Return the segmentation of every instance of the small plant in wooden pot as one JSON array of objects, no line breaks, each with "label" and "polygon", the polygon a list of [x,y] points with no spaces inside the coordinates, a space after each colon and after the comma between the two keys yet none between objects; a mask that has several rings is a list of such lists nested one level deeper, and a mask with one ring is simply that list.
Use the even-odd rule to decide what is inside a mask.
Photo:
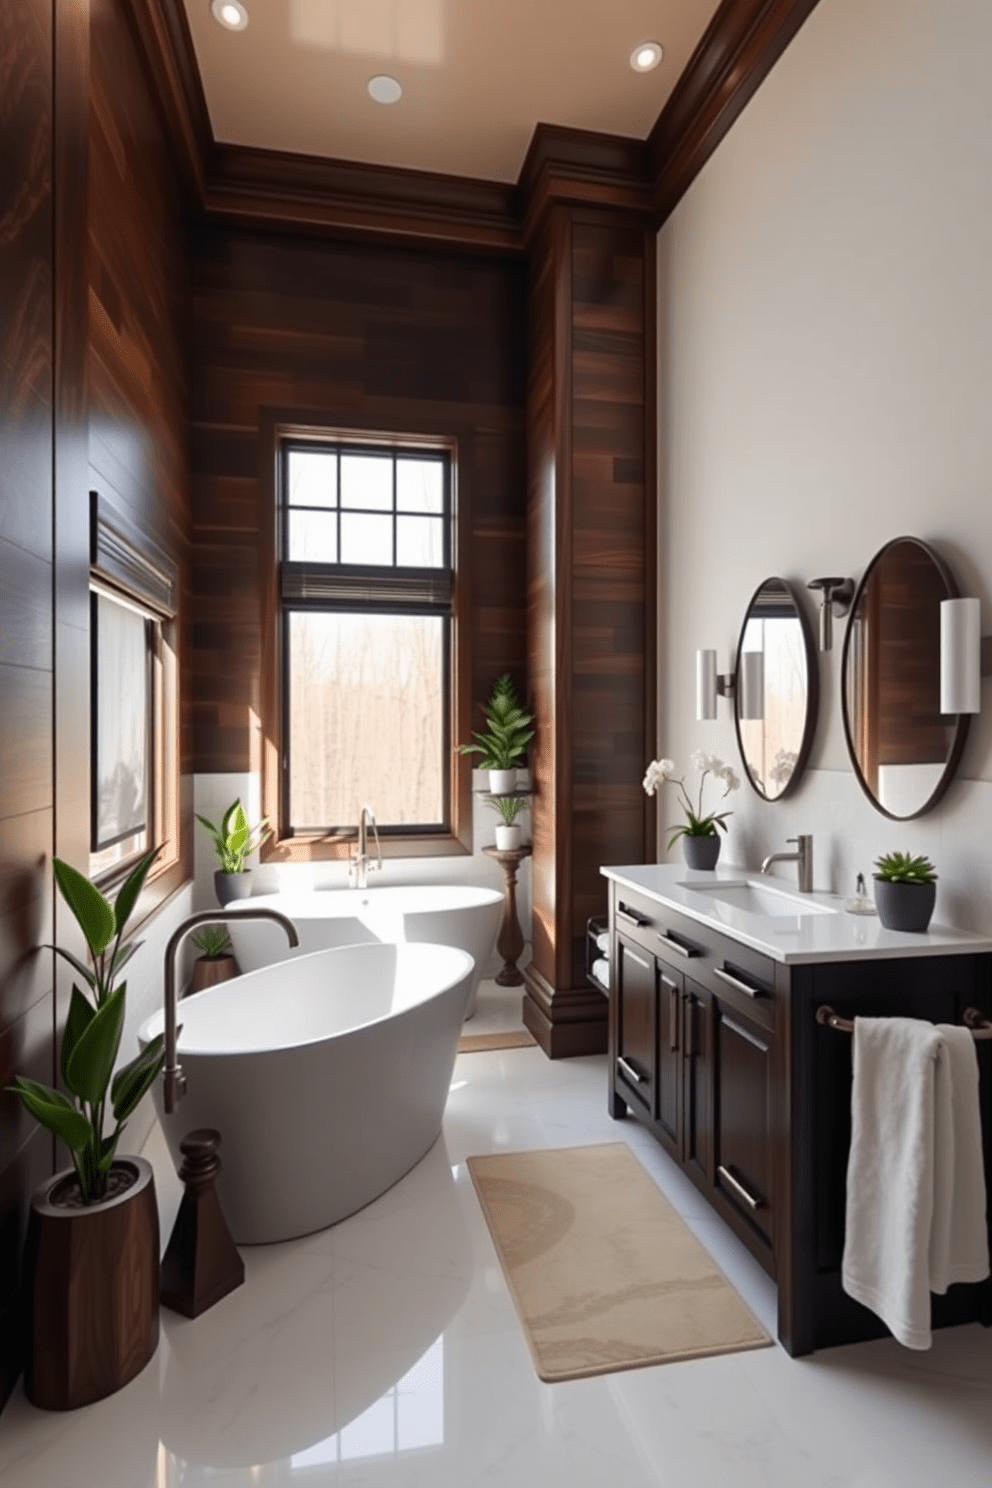
[{"label": "small plant in wooden pot", "polygon": [[221,907],[233,901],[248,897],[251,893],[251,872],[245,865],[245,859],[272,835],[267,818],[263,818],[254,828],[250,826],[240,799],[236,799],[225,812],[218,826],[202,815],[197,814],[197,818],[209,834],[221,866],[214,874],[215,891]]},{"label": "small plant in wooden pot", "polygon": [[230,936],[224,926],[205,926],[190,938],[201,954],[194,962],[191,989],[194,993],[237,976],[239,969],[233,953]]},{"label": "small plant in wooden pot", "polygon": [[535,734],[532,728],[533,716],[522,709],[510,675],[505,673],[494,684],[486,709],[486,727],[484,731],[473,733],[473,743],[457,746],[461,753],[482,755],[478,767],[490,771],[490,790],[494,793],[512,792],[516,784],[516,768],[523,763],[527,746]]},{"label": "small plant in wooden pot", "polygon": [[516,819],[527,803],[524,798],[509,796],[493,797],[489,802],[502,818],[502,824],[495,827],[496,848],[500,851],[511,851],[519,848],[522,844],[522,830]]},{"label": "small plant in wooden pot", "polygon": [[151,1165],[140,1157],[115,1157],[125,1123],[162,1070],[163,1036],[156,1037],[136,1058],[113,1073],[124,1025],[126,984],[116,980],[139,947],[123,935],[157,849],[144,857],[122,885],[113,905],[79,872],[57,858],[53,865],[56,884],[83,932],[89,951],[89,966],[61,947],[53,948],[72,965],[89,994],[74,985],[60,1051],[61,1090],[18,1075],[9,1088],[42,1126],[66,1143],[74,1166],[45,1182],[32,1199],[24,1257],[24,1288],[29,1326],[25,1381],[28,1398],[43,1409],[72,1409],[107,1396],[137,1375],[151,1359],[158,1342],[159,1264],[158,1214]]},{"label": "small plant in wooden pot", "polygon": [[926,856],[894,852],[877,858],[874,879],[874,894],[880,922],[885,929],[921,933],[927,930],[935,904],[937,876],[934,866]]}]

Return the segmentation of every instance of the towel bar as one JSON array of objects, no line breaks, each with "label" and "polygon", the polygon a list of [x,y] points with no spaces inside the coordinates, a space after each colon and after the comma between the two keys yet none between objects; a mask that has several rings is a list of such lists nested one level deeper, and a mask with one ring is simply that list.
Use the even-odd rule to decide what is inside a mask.
[{"label": "towel bar", "polygon": [[[971,1031],[975,1039],[987,1040],[992,1039],[992,1023],[977,1008],[967,1007],[963,1014],[963,1022]],[[830,1005],[823,1004],[817,1008],[815,1017],[818,1024],[840,1031],[852,1033],[854,1028],[853,1021],[839,1016]]]}]

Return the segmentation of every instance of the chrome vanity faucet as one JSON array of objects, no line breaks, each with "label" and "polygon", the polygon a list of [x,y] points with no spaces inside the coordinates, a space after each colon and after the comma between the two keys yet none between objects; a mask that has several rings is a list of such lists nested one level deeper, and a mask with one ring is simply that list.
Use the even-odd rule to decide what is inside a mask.
[{"label": "chrome vanity faucet", "polygon": [[[349,880],[352,886],[362,889],[367,887],[368,871],[382,868],[382,857],[375,816],[371,806],[365,805],[361,808],[356,849],[351,854],[349,866]],[[368,849],[368,828],[371,825],[373,831],[377,855],[376,860],[370,860]]]},{"label": "chrome vanity faucet", "polygon": [[300,943],[298,931],[293,921],[279,911],[266,908],[246,909],[227,915],[213,911],[197,912],[180,923],[170,938],[165,953],[164,977],[165,1053],[163,1069],[164,1103],[166,1113],[171,1114],[186,1088],[186,1078],[177,1057],[177,1014],[176,969],[178,948],[187,934],[201,924],[227,924],[252,920],[270,920],[282,926],[286,932],[291,947],[298,947]]},{"label": "chrome vanity faucet", "polygon": [[761,873],[766,875],[774,862],[796,862],[798,866],[798,886],[801,893],[809,893],[813,891],[813,835],[805,834],[786,840],[797,844],[797,851],[791,853],[781,852],[768,855],[761,864]]}]

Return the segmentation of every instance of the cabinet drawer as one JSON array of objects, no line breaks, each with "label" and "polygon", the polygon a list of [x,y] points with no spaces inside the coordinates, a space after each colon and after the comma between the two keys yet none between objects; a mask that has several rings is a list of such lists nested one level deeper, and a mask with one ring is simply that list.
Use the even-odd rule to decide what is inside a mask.
[{"label": "cabinet drawer", "polygon": [[675,915],[656,902],[618,888],[614,910],[617,930],[652,954],[666,959],[671,965],[681,968],[692,962],[703,958],[708,954],[705,939],[694,933],[690,922],[683,917]]}]

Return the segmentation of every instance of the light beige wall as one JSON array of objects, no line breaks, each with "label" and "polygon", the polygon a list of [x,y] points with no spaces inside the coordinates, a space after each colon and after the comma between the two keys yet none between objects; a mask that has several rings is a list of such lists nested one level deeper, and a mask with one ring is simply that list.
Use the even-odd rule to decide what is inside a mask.
[{"label": "light beige wall", "polygon": [[[992,631],[992,6],[987,0],[823,0],[659,236],[659,323],[662,707],[658,750],[684,765],[696,747],[737,760],[731,710],[723,701],[716,724],[694,720],[694,656],[698,646],[718,646],[720,670],[730,670],[743,611],[761,578],[775,573],[800,585],[822,573],[860,576],[874,551],[900,532],[930,540],[951,565],[963,591],[982,598],[984,630]],[[945,920],[992,930],[992,682],[983,684],[984,717],[974,723],[958,780],[937,811],[915,823],[893,824],[872,810],[850,773],[839,707],[840,621],[832,653],[821,658],[821,709],[809,776],[789,801],[769,806],[745,789],[737,798],[728,859],[750,863],[799,829],[816,832],[817,885],[842,889],[887,846],[932,852],[942,873],[938,914]],[[660,820],[676,820],[667,800]]]}]

